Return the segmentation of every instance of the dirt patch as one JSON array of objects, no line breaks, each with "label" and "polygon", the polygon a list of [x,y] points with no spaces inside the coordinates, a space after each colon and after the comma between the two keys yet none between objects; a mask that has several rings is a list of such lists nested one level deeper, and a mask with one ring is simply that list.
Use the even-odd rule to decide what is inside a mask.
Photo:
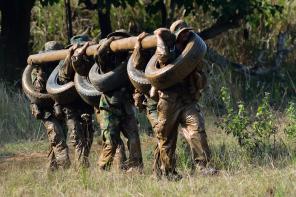
[{"label": "dirt patch", "polygon": [[47,158],[47,154],[45,153],[32,153],[27,155],[25,154],[17,154],[10,156],[4,156],[0,157],[0,171],[3,172],[10,170],[13,168],[23,169],[35,167],[42,166],[46,163]]},{"label": "dirt patch", "polygon": [[6,162],[16,161],[31,160],[37,158],[43,158],[41,157],[46,158],[47,156],[47,154],[45,153],[33,153],[29,154],[16,154],[5,156],[1,156],[0,159],[0,166],[1,164],[1,163]]}]

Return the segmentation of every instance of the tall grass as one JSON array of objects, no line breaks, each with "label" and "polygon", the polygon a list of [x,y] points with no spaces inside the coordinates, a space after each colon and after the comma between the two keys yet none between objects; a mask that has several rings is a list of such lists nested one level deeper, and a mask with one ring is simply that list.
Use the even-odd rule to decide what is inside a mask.
[{"label": "tall grass", "polygon": [[29,107],[29,102],[21,91],[13,89],[9,86],[2,82],[0,82],[0,98],[1,96],[0,103],[0,144],[8,143],[8,142],[20,140],[24,140],[41,139],[44,134],[43,128],[40,122],[35,120],[31,114]]}]

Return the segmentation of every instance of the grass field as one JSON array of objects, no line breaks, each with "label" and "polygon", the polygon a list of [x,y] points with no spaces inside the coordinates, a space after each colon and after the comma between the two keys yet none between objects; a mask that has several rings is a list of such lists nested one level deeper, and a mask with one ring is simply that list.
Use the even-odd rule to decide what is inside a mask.
[{"label": "grass field", "polygon": [[142,147],[145,166],[143,174],[128,174],[116,171],[104,172],[99,171],[96,164],[100,150],[100,137],[96,136],[91,154],[91,168],[86,170],[77,170],[73,168],[48,175],[46,170],[48,147],[48,143],[42,125],[37,121],[33,119],[28,108],[29,104],[21,92],[9,92],[4,85],[0,84],[1,93],[0,110],[0,196],[295,196],[296,188],[296,160],[295,141],[289,139],[282,133],[285,122],[280,116],[275,120],[279,129],[276,138],[276,144],[260,155],[251,155],[239,146],[237,142],[231,135],[227,135],[215,126],[216,117],[207,113],[206,127],[212,152],[212,164],[221,170],[220,176],[204,177],[199,174],[189,175],[188,153],[184,147],[184,141],[179,140],[177,149],[178,159],[178,171],[184,176],[180,182],[169,182],[165,180],[157,181],[152,177],[153,148],[155,144],[155,139],[148,136],[142,131],[141,135]]},{"label": "grass field", "polygon": [[46,161],[48,144],[47,141],[26,141],[15,143],[10,143],[3,145],[0,149],[0,193],[4,196],[266,196],[294,196],[296,189],[296,178],[295,157],[290,145],[272,156],[268,154],[259,159],[251,159],[247,157],[244,151],[238,146],[233,138],[212,127],[208,126],[208,133],[213,155],[213,163],[221,169],[221,175],[213,177],[204,177],[198,174],[191,176],[188,172],[186,162],[186,156],[180,143],[178,149],[179,156],[178,168],[184,178],[180,182],[156,181],[151,177],[152,153],[154,144],[154,140],[144,134],[142,136],[142,145],[145,164],[144,174],[124,174],[113,169],[111,172],[100,172],[96,166],[96,163],[100,148],[97,137],[92,150],[91,159],[92,167],[87,170],[75,170],[74,168],[64,171],[60,171],[50,176],[46,173]]}]

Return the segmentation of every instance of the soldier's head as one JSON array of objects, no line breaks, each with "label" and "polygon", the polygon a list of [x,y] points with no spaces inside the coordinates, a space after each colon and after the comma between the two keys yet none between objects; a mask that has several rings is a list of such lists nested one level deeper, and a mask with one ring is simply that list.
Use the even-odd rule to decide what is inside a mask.
[{"label": "soldier's head", "polygon": [[177,42],[187,42],[189,39],[191,32],[192,28],[188,26],[186,22],[182,20],[178,20],[174,22],[173,22],[170,27],[170,31],[175,34]]},{"label": "soldier's head", "polygon": [[91,38],[87,35],[81,34],[83,35],[79,35],[73,36],[70,40],[70,45],[78,44],[80,46],[84,45],[86,42],[91,41]]},{"label": "soldier's head", "polygon": [[64,47],[62,43],[57,41],[49,41],[45,43],[44,46],[44,51],[59,50],[63,49]]}]

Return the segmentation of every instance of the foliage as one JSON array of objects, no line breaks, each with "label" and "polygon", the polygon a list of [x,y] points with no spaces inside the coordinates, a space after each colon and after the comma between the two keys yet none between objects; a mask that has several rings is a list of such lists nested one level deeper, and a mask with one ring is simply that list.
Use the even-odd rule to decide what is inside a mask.
[{"label": "foliage", "polygon": [[247,115],[244,104],[243,102],[239,102],[238,105],[238,111],[236,112],[233,107],[232,104],[231,97],[228,89],[224,87],[222,87],[221,92],[221,96],[226,108],[226,117],[224,117],[218,126],[222,129],[228,134],[232,134],[235,138],[237,138],[240,145],[244,146],[249,143],[250,136],[247,130],[247,128],[250,123],[249,117]]},{"label": "foliage", "polygon": [[288,107],[286,111],[286,115],[288,119],[289,122],[287,126],[284,130],[285,132],[288,136],[289,137],[294,139],[295,137],[296,139],[296,104],[294,102],[290,102]]},{"label": "foliage", "polygon": [[265,95],[260,104],[258,107],[254,122],[252,124],[252,128],[254,132],[254,135],[257,136],[257,141],[259,141],[259,144],[264,144],[266,140],[267,141],[268,141],[271,135],[275,133],[277,129],[275,121],[275,116],[274,116],[269,103],[270,99],[270,95],[269,93],[265,93]]},{"label": "foliage", "polygon": [[226,114],[217,125],[222,129],[228,134],[232,134],[238,141],[239,145],[247,149],[251,155],[256,152],[262,152],[270,143],[270,139],[272,135],[274,135],[277,130],[275,123],[275,118],[271,110],[269,102],[269,95],[267,92],[261,101],[257,109],[255,116],[253,117],[246,111],[244,102],[239,102],[237,105],[237,110],[233,107],[229,91],[227,88],[223,87],[221,90],[221,96],[226,108]]},{"label": "foliage", "polygon": [[44,6],[52,5],[59,2],[61,0],[40,0],[41,5]]},{"label": "foliage", "polygon": [[201,7],[205,13],[209,12],[212,17],[218,20],[219,23],[228,21],[230,22],[234,22],[237,20],[243,19],[247,22],[249,22],[255,25],[257,21],[261,18],[265,18],[266,20],[270,20],[277,14],[281,13],[283,9],[284,2],[282,1],[277,4],[274,3],[269,0],[246,0],[242,1],[232,0],[214,0],[210,1],[204,0],[196,0],[192,1],[184,0],[176,1],[178,7],[184,7],[186,15],[191,14],[189,13],[195,14],[195,7]]},{"label": "foliage", "polygon": [[20,91],[15,92],[11,90],[11,87],[1,82],[0,85],[0,94],[1,98],[0,103],[0,144],[7,143],[12,141],[38,139],[42,139],[45,133],[41,124],[41,122],[36,121],[31,114],[29,107],[29,102]]}]

